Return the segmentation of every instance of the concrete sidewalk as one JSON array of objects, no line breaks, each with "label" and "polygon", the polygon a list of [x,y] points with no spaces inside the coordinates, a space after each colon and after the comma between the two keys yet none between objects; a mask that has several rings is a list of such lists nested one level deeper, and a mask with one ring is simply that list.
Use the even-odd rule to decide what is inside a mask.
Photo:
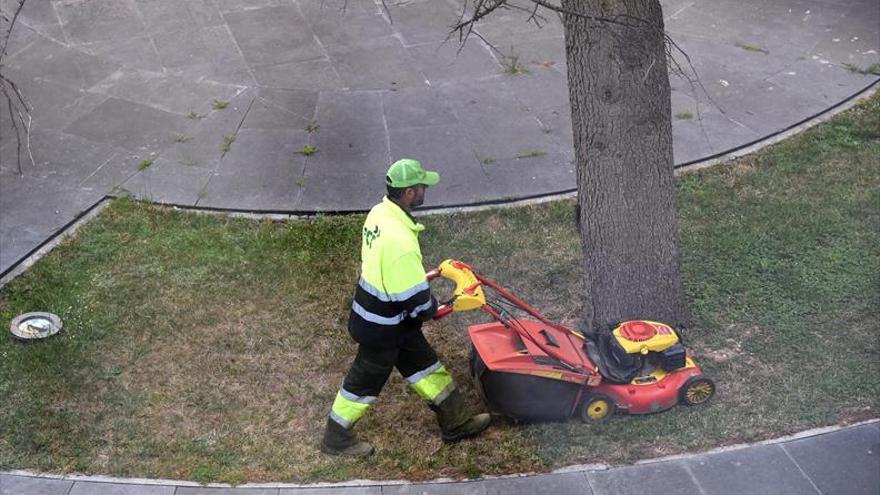
[{"label": "concrete sidewalk", "polygon": [[322,485],[303,486],[279,484],[244,485],[235,488],[226,486],[201,486],[191,483],[142,480],[127,480],[78,477],[40,477],[18,473],[0,474],[0,495],[409,495],[551,495],[739,495],[744,494],[765,495],[880,495],[880,421],[875,420],[855,426],[814,431],[793,437],[754,445],[612,468],[572,468],[551,474],[490,479],[460,482],[439,482],[412,484],[366,482],[344,486]]},{"label": "concrete sidewalk", "polygon": [[[142,199],[186,206],[271,212],[353,211],[369,208],[382,194],[381,177],[390,161],[415,156],[443,173],[443,182],[429,195],[430,206],[465,205],[546,195],[575,188],[573,150],[562,26],[552,13],[540,29],[512,9],[497,12],[477,25],[477,33],[459,52],[456,39],[443,44],[463,0],[413,0],[390,3],[391,19],[376,0],[339,0],[28,0],[13,30],[2,69],[32,103],[31,163],[25,145],[19,174],[17,143],[5,99],[0,100],[0,267],[3,272],[105,194],[127,192]],[[875,0],[663,0],[666,27],[672,38],[688,53],[702,85],[671,77],[675,161],[680,164],[711,157],[767,137],[832,107],[878,81],[868,70],[880,63],[880,11]],[[9,15],[17,0],[0,0],[4,15]],[[508,75],[515,60],[528,73]],[[307,144],[319,150],[309,156],[301,153]]]}]

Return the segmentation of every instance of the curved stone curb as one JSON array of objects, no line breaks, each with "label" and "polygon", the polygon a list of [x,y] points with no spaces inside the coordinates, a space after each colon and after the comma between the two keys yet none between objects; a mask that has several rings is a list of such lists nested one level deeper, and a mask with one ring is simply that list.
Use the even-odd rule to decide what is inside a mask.
[{"label": "curved stone curb", "polygon": [[[829,120],[836,115],[852,108],[862,101],[874,95],[880,88],[880,77],[876,81],[860,92],[807,120],[752,144],[727,151],[718,156],[694,163],[677,166],[675,170],[676,175],[712,167],[754,153]],[[0,274],[0,289],[48,253],[63,240],[73,234],[81,225],[95,217],[115,196],[106,195],[93,205]],[[421,216],[470,212],[501,208],[512,208],[574,198],[578,195],[575,189],[528,198],[514,199],[479,204],[427,207],[415,212],[415,216]],[[309,218],[321,215],[353,214],[366,212],[361,210],[316,212],[312,211],[266,212],[213,208],[206,208],[164,203],[153,203],[161,206],[204,214],[226,215],[237,218],[283,220]]]},{"label": "curved stone curb", "polygon": [[[249,483],[235,486],[221,483],[200,484],[195,482],[163,479],[125,478],[71,474],[60,474],[42,473],[25,470],[0,471],[0,475],[72,482],[143,486],[192,487],[234,490],[278,489],[291,490],[293,495],[300,491],[320,489],[335,489],[381,487],[391,487],[407,485],[431,486],[456,484],[461,485],[475,485],[496,480],[512,480],[592,473],[602,473],[641,466],[648,466],[677,461],[699,459],[751,449],[802,441],[817,440],[824,436],[854,430],[867,425],[880,426],[880,418],[844,425],[837,425],[806,430],[795,434],[749,444],[741,444],[717,448],[697,453],[689,453],[644,460],[628,465],[613,466],[604,464],[573,465],[557,469],[549,473],[527,473],[499,476],[492,476],[471,480],[459,480],[444,478],[427,481],[413,482],[406,480],[354,480],[338,483],[299,484],[293,483]],[[20,495],[5,493],[0,486],[0,492],[4,495]],[[876,433],[880,436],[880,427]]]}]

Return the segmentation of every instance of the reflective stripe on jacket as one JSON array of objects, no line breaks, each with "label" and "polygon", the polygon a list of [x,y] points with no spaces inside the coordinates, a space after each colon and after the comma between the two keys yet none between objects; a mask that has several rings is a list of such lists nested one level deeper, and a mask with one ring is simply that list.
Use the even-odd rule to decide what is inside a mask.
[{"label": "reflective stripe on jacket", "polygon": [[430,291],[423,266],[418,237],[424,226],[418,223],[405,211],[385,196],[381,203],[373,207],[367,217],[363,227],[361,253],[362,264],[361,275],[356,288],[348,328],[357,342],[376,345],[391,344],[398,332],[419,328],[422,321],[429,319],[436,311],[437,304]]}]

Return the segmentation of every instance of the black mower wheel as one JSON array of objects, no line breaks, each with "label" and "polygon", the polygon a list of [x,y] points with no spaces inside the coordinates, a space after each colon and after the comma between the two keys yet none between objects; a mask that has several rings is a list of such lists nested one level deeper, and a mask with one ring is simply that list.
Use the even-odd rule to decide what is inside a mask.
[{"label": "black mower wheel", "polygon": [[688,379],[683,387],[679,390],[679,402],[683,404],[691,406],[704,404],[715,394],[716,388],[714,382],[710,379],[704,376],[696,376]]},{"label": "black mower wheel", "polygon": [[616,412],[616,404],[611,398],[603,394],[589,394],[582,402],[578,409],[578,414],[582,422],[587,423],[604,423]]}]

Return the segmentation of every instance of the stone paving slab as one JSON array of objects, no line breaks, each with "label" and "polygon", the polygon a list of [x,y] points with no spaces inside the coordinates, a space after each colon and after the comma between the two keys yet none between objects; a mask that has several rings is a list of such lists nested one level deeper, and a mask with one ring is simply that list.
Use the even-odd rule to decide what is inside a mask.
[{"label": "stone paving slab", "polygon": [[[67,189],[82,188],[101,194],[124,182],[136,171],[137,164],[147,155],[130,152],[56,131],[36,131],[31,137],[31,146],[35,163],[31,163],[25,149],[22,158],[22,175]],[[9,156],[11,160],[4,160],[0,167],[0,174],[18,175],[18,165],[15,155],[16,144],[13,139],[2,151],[2,156]]]},{"label": "stone paving slab", "polygon": [[80,213],[87,209],[103,197],[103,192],[91,191],[79,188],[61,186],[57,183],[43,181],[29,177],[20,177],[16,174],[0,174],[0,266],[4,269],[11,266]]},{"label": "stone paving slab", "polygon": [[316,59],[325,55],[320,45],[316,43],[313,33],[295,6],[289,4],[281,6],[227,13],[224,17],[248,64],[252,67],[256,67]]},{"label": "stone paving slab", "polygon": [[121,185],[121,189],[137,197],[157,203],[194,206],[199,202],[208,183],[215,175],[214,170],[172,162],[160,157],[158,160],[147,168],[136,172]]},{"label": "stone paving slab", "polygon": [[488,77],[496,75],[503,71],[497,59],[489,49],[481,43],[466,43],[463,48],[455,38],[447,41],[422,44],[408,48],[408,52],[412,55],[416,68],[432,83],[446,83],[457,80]]},{"label": "stone paving slab", "polygon": [[382,101],[386,125],[389,131],[404,128],[422,127],[455,124],[459,121],[442,95],[435,87],[418,87],[414,88],[406,88],[382,93]]},{"label": "stone paving slab", "polygon": [[682,462],[678,461],[672,461],[630,466],[604,471],[589,472],[588,476],[594,495],[612,495],[627,493],[685,494],[701,494],[700,489]]},{"label": "stone paving slab", "polygon": [[285,63],[253,68],[254,78],[261,87],[291,89],[299,89],[319,91],[330,90],[341,90],[344,86],[339,74],[329,59],[323,58],[308,61]]},{"label": "stone paving slab", "polygon": [[280,489],[279,495],[382,495],[382,487],[378,486],[358,487],[347,486],[345,487],[307,488]]},{"label": "stone paving slab", "polygon": [[65,132],[91,140],[117,146],[129,150],[158,152],[173,144],[176,135],[185,134],[186,123],[181,115],[174,114],[148,106],[116,98],[109,98],[94,109],[65,128]]},{"label": "stone paving slab", "polygon": [[[327,0],[320,2],[298,2],[298,7],[305,18],[311,22],[319,22],[330,19],[375,15],[384,15],[384,11],[380,3],[373,0]],[[234,0],[223,0],[226,1],[236,1]]]},{"label": "stone paving slab", "polygon": [[0,474],[0,495],[68,495],[74,482],[53,479],[41,478],[35,478],[20,476],[12,476]]},{"label": "stone paving slab", "polygon": [[148,485],[130,484],[95,482],[76,481],[73,485],[68,495],[175,495],[175,486]]},{"label": "stone paving slab", "polygon": [[327,47],[333,66],[347,89],[356,90],[390,90],[402,87],[420,86],[427,83],[417,68],[413,55],[401,45],[399,39],[390,36],[371,40],[366,40],[355,48],[345,48],[338,46]]},{"label": "stone paving slab", "polygon": [[28,86],[23,83],[30,78],[39,78],[46,79],[78,89],[87,89],[114,72],[119,68],[118,64],[104,60],[46,38],[42,38],[32,43],[26,48],[14,55],[4,59],[4,64],[11,75],[21,75],[26,79],[18,79],[24,85],[20,88],[26,93]]},{"label": "stone paving slab", "polygon": [[298,153],[304,143],[308,142],[308,133],[303,130],[278,130],[242,129],[228,152],[220,162],[218,168],[202,191],[198,202],[200,206],[227,208],[231,207],[247,210],[292,210],[296,208],[299,193],[298,183],[302,177],[306,157]]},{"label": "stone paving slab", "polygon": [[506,78],[505,83],[513,92],[518,102],[524,107],[531,110],[542,110],[557,107],[560,101],[566,101],[569,97],[568,92],[567,77],[552,66],[544,66],[541,62],[527,61],[520,62],[529,72],[525,74]]},{"label": "stone paving slab", "polygon": [[74,43],[79,43],[125,39],[133,35],[138,35],[144,33],[144,26],[133,2],[113,0],[68,0],[52,3],[55,9],[68,40]]},{"label": "stone paving slab", "polygon": [[816,492],[812,483],[779,445],[764,445],[689,459],[684,462],[704,492],[719,495],[730,495],[748,493],[758,495],[800,495]]},{"label": "stone paving slab", "polygon": [[279,495],[279,488],[225,488],[203,487],[177,487],[176,491],[173,495]]},{"label": "stone paving slab", "polygon": [[360,48],[364,42],[391,37],[394,33],[391,26],[379,12],[375,11],[375,3],[373,3],[374,11],[369,13],[358,13],[349,8],[344,12],[327,9],[320,11],[323,15],[319,15],[311,25],[313,32],[321,41],[322,45],[336,52]]},{"label": "stone paving slab", "polygon": [[536,495],[590,495],[594,494],[584,472],[569,473],[507,478],[488,480],[484,482],[487,495],[527,494]]},{"label": "stone paving slab", "polygon": [[227,101],[242,92],[245,88],[192,79],[172,72],[154,72],[130,69],[123,69],[112,74],[107,78],[89,89],[90,93],[104,94],[120,99],[149,106],[162,111],[186,116],[191,110],[204,114],[212,110],[212,102],[216,100]]},{"label": "stone paving slab", "polygon": [[248,129],[293,129],[304,130],[314,121],[318,97],[318,93],[314,91],[300,90],[278,90],[266,88],[262,88],[241,127]]},{"label": "stone paving slab", "polygon": [[405,45],[416,45],[422,43],[433,43],[445,39],[449,34],[450,28],[461,15],[461,8],[452,2],[429,0],[417,0],[406,2],[400,2],[389,10],[393,21],[393,27],[403,40]]},{"label": "stone paving slab", "polygon": [[782,447],[811,480],[823,495],[876,495],[880,490],[880,426],[876,423],[851,428],[831,435],[826,435],[784,443]]},{"label": "stone paving slab", "polygon": [[479,482],[456,482],[452,483],[438,483],[416,484],[394,485],[382,487],[382,495],[486,495],[486,488],[484,484]]}]

